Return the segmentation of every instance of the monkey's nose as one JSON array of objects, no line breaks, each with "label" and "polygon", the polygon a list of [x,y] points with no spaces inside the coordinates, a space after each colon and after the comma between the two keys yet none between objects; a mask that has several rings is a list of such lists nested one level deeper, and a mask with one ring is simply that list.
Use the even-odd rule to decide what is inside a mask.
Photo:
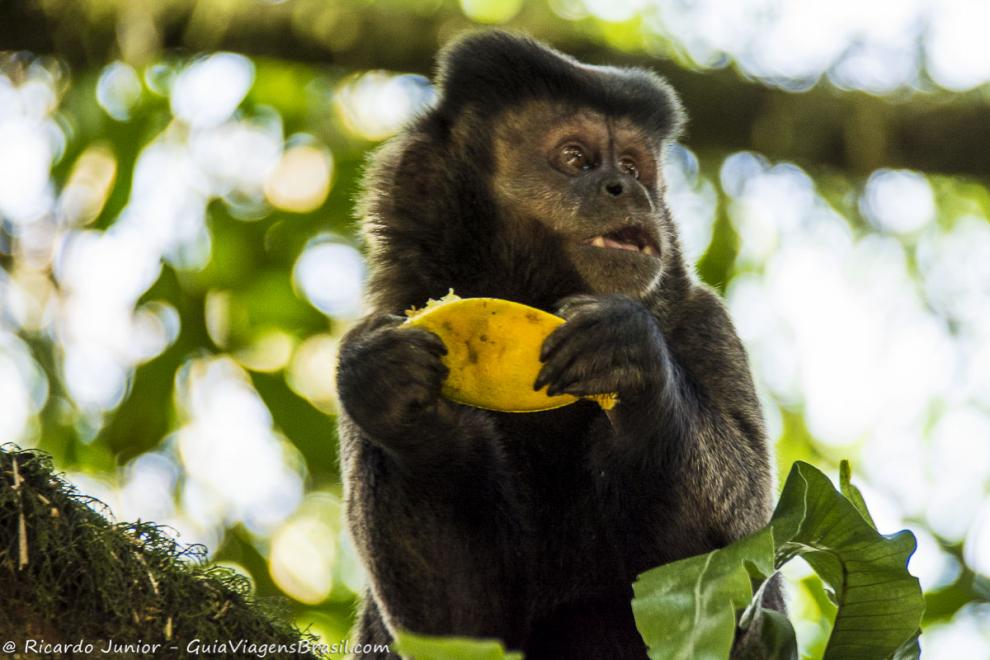
[{"label": "monkey's nose", "polygon": [[623,187],[622,183],[616,180],[613,180],[605,182],[604,187],[605,191],[610,195],[614,197],[619,197],[623,192]]}]

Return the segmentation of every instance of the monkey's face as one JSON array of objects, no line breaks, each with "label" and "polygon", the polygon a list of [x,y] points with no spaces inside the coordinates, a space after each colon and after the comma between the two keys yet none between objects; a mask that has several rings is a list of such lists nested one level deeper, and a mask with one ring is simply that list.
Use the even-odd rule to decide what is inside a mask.
[{"label": "monkey's face", "polygon": [[559,238],[563,253],[594,293],[642,294],[658,281],[669,240],[666,226],[669,221],[662,198],[663,186],[660,169],[661,142],[627,119],[613,117],[585,108],[571,108],[536,100],[515,111],[509,112],[495,121],[493,150],[495,159],[493,194],[506,222],[539,222]]}]

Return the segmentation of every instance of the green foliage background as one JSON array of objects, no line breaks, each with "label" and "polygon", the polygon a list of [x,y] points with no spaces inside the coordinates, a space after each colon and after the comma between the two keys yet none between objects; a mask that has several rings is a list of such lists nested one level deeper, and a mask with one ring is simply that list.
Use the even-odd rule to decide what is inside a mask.
[{"label": "green foliage background", "polygon": [[[228,512],[213,529],[197,529],[213,543],[211,559],[247,574],[258,596],[288,595],[297,621],[332,642],[346,636],[361,587],[360,570],[339,525],[340,492],[330,377],[333,344],[357,315],[321,312],[292,272],[305,248],[324,241],[360,247],[352,207],[364,158],[381,137],[348,114],[347,95],[369,70],[427,75],[436,47],[460,31],[491,22],[524,29],[590,61],[645,64],[662,71],[681,92],[693,120],[684,142],[698,160],[689,187],[713,201],[712,232],[696,266],[700,277],[724,292],[742,278],[763,276],[763,263],[740,257],[754,238],[737,218],[739,201],[719,174],[728,156],[747,149],[775,162],[794,161],[813,177],[815,193],[858,239],[885,233],[864,214],[861,198],[869,174],[882,167],[907,167],[921,172],[933,191],[936,207],[933,231],[950,232],[962,218],[990,218],[986,160],[971,156],[990,140],[990,128],[969,118],[986,114],[985,93],[952,94],[929,84],[924,91],[900,89],[883,98],[821,82],[800,94],[782,90],[777,82],[753,80],[736,67],[705,69],[662,29],[663,18],[636,12],[618,22],[570,10],[581,2],[452,2],[441,0],[318,2],[314,0],[145,3],[49,0],[0,4],[0,70],[15,87],[39,76],[55,91],[56,101],[47,115],[63,130],[63,147],[52,160],[50,180],[54,196],[64,191],[84,153],[111,153],[116,173],[92,216],[72,224],[50,211],[48,244],[0,212],[0,357],[27,354],[39,370],[30,382],[34,404],[18,436],[1,439],[48,450],[61,470],[83,477],[113,504],[123,491],[129,465],[148,452],[170,459],[178,472],[169,492],[179,522],[191,504],[189,462],[177,439],[196,416],[186,382],[218,357],[225,357],[247,389],[256,392],[271,415],[271,430],[286,462],[303,482],[307,498],[280,523],[262,527],[245,523],[245,516]],[[150,142],[187,139],[190,130],[170,103],[170,84],[205,53],[243,52],[253,65],[253,80],[232,121],[280,123],[286,147],[308,143],[333,162],[330,194],[301,212],[281,208],[271,197],[239,201],[236,195],[210,196],[204,219],[209,239],[190,243],[204,258],[170,257],[140,299],[174,310],[176,333],[159,353],[135,366],[120,402],[103,410],[81,405],[66,384],[66,332],[59,330],[60,301],[72,283],[58,273],[60,240],[75,231],[106,232],[134,200],[134,167]],[[926,551],[953,568],[927,592],[926,626],[955,625],[958,617],[987,610],[988,578],[978,573],[960,538],[946,538],[925,519],[908,516],[902,521],[936,541]],[[869,435],[841,449],[814,436],[803,402],[766,396],[781,474],[796,460],[807,461],[834,475],[839,459],[870,446]],[[325,564],[328,587],[293,588],[292,578],[279,577],[273,549],[289,520],[298,522],[292,539],[335,549],[314,559]],[[792,585],[803,653],[821,656],[835,608],[822,596],[821,581],[808,571]],[[128,66],[141,85],[117,119],[96,96],[110,64]],[[331,348],[306,387],[293,380],[292,365],[314,335]],[[904,248],[915,286],[922,289],[913,234],[893,236]],[[941,411],[936,401],[921,434],[937,425]],[[944,125],[933,135],[930,119],[936,110]],[[955,320],[951,313],[938,313],[951,333]],[[33,247],[40,239],[50,252],[39,257]],[[871,492],[897,498],[879,486]],[[986,497],[986,480],[976,490]]]}]

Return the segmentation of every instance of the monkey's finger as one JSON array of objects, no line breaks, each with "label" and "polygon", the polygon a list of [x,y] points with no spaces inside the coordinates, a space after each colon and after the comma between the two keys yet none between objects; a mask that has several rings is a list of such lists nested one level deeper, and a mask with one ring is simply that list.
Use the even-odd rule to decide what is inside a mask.
[{"label": "monkey's finger", "polygon": [[586,356],[609,356],[618,348],[610,339],[612,333],[608,332],[606,328],[595,323],[587,323],[573,327],[565,333],[561,333],[561,337],[548,353],[544,364],[539,373],[535,386],[537,390],[547,383],[559,381],[562,372],[575,362],[579,361]]},{"label": "monkey's finger", "polygon": [[576,377],[570,374],[589,368],[598,369],[606,369],[612,362],[609,348],[602,346],[592,339],[579,335],[545,363],[540,372],[534,385],[537,390],[546,385],[550,386],[549,393]]},{"label": "monkey's finger", "polygon": [[545,340],[540,356],[542,361],[549,362],[556,360],[566,363],[575,355],[588,352],[607,353],[625,349],[626,344],[620,326],[596,315],[583,315],[561,326]]},{"label": "monkey's finger", "polygon": [[373,334],[373,338],[369,340],[364,350],[370,354],[378,357],[394,354],[426,353],[440,357],[446,353],[446,348],[438,337],[424,330],[418,329],[405,329],[387,328]]},{"label": "monkey's finger", "polygon": [[567,319],[581,308],[593,305],[599,302],[598,298],[594,296],[583,294],[578,294],[563,299],[556,304],[555,309],[557,315]]},{"label": "monkey's finger", "polygon": [[396,370],[400,372],[404,370],[410,373],[415,373],[428,378],[442,380],[449,374],[449,370],[438,357],[430,353],[422,352],[424,353],[415,353],[405,356],[397,356]]},{"label": "monkey's finger", "polygon": [[615,391],[619,384],[637,384],[643,380],[642,373],[648,367],[638,346],[620,342],[620,334],[612,331],[604,332],[600,328],[597,333],[590,333],[581,336],[582,341],[576,341],[571,343],[550,361],[556,364],[548,374],[548,382],[552,384],[548,392],[566,392],[569,385],[576,383],[587,384],[593,379],[601,382],[592,385],[587,394],[599,394]]},{"label": "monkey's finger", "polygon": [[548,387],[547,393],[552,396],[564,393],[576,393],[580,395],[600,394],[614,391],[611,365],[605,356],[587,356],[573,362],[559,374],[556,380],[552,381]]},{"label": "monkey's finger", "polygon": [[565,353],[557,353],[552,355],[545,361],[538,374],[533,386],[535,391],[538,391],[547,385],[558,381],[561,373],[570,366],[571,362],[575,359],[578,354],[576,351],[569,351]]},{"label": "monkey's finger", "polygon": [[446,351],[443,344],[428,336],[405,336],[404,331],[402,336],[397,337],[393,336],[386,337],[367,348],[366,352],[369,359],[402,361],[407,360],[422,360],[427,362],[438,361]]},{"label": "monkey's finger", "polygon": [[619,392],[626,389],[626,384],[639,381],[639,377],[634,377],[638,367],[623,363],[614,355],[599,354],[585,357],[574,361],[560,373],[557,379],[548,389],[548,393],[583,395],[593,395]]},{"label": "monkey's finger", "polygon": [[425,371],[418,374],[419,378],[414,381],[413,385],[426,392],[429,399],[436,399],[439,395],[444,381],[448,372],[445,367],[441,369]]},{"label": "monkey's finger", "polygon": [[436,402],[439,397],[439,389],[422,385],[411,385],[404,391],[403,405],[408,409],[421,411],[426,409]]},{"label": "monkey's finger", "polygon": [[650,363],[625,361],[620,355],[613,363],[590,369],[587,373],[575,372],[573,377],[568,373],[564,373],[554,389],[560,393],[582,396],[616,392],[621,396],[657,390],[661,385],[661,374]]},{"label": "monkey's finger", "polygon": [[391,392],[405,392],[407,396],[415,398],[436,398],[444,381],[449,373],[448,368],[438,362],[434,364],[414,363],[408,363],[391,371],[388,380]]},{"label": "monkey's finger", "polygon": [[448,351],[442,340],[435,334],[426,330],[418,328],[410,328],[399,331],[406,335],[407,341],[411,342],[418,347],[439,356],[446,355]]},{"label": "monkey's finger", "polygon": [[393,327],[399,325],[404,322],[404,318],[400,316],[386,313],[380,313],[368,317],[361,323],[362,331],[366,332],[373,331],[389,327]]},{"label": "monkey's finger", "polygon": [[[557,368],[551,363],[546,363],[541,369],[533,385],[534,391],[540,391],[543,387],[556,381],[557,374],[563,367]],[[550,393],[548,389],[548,394]]]},{"label": "monkey's finger", "polygon": [[369,355],[367,359],[369,368],[373,368],[378,378],[387,380],[398,388],[410,382],[442,382],[449,372],[437,355],[425,350],[418,350],[408,345],[396,345],[390,350],[377,354]]},{"label": "monkey's finger", "polygon": [[576,381],[556,390],[556,394],[567,394],[578,397],[593,396],[611,393],[616,391],[615,386],[611,383],[611,379],[598,378],[586,381]]},{"label": "monkey's finger", "polygon": [[552,394],[548,392],[551,396],[562,395],[570,395],[580,397],[597,395],[605,393],[610,388],[606,385],[601,383],[601,378],[587,381],[574,381],[562,387],[554,388]]},{"label": "monkey's finger", "polygon": [[590,314],[586,315],[582,314],[574,317],[558,327],[545,339],[541,347],[540,361],[546,362],[564,345],[570,342],[572,337],[584,335],[600,322],[601,318]]},{"label": "monkey's finger", "polygon": [[376,364],[385,369],[402,373],[409,367],[420,365],[427,367],[441,364],[441,357],[434,347],[425,347],[404,342],[381,347],[379,351],[370,351],[365,359],[371,363]]}]

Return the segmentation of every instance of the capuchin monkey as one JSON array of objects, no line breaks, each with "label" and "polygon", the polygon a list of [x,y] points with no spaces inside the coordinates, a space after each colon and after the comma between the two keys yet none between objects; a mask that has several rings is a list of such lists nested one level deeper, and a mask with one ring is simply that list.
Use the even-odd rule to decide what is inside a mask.
[{"label": "capuchin monkey", "polygon": [[[721,301],[686,266],[665,198],[664,152],[684,123],[676,95],[662,79],[646,70],[586,65],[528,38],[493,31],[461,38],[440,54],[436,103],[372,156],[359,209],[369,244],[371,313],[342,340],[338,367],[341,457],[349,527],[371,582],[355,630],[360,643],[390,643],[395,630],[499,639],[531,660],[646,658],[631,608],[632,584],[639,574],[655,566],[720,548],[765,526],[771,516],[773,489],[766,434],[745,353]],[[576,395],[618,393],[619,404],[607,413],[587,399],[552,411],[526,414],[500,413],[459,405],[442,397],[444,343],[426,330],[400,328],[405,310],[451,290],[463,297],[496,297],[560,314],[566,321],[542,344],[542,368],[533,388]],[[772,584],[765,604],[782,609],[780,591]]]}]

